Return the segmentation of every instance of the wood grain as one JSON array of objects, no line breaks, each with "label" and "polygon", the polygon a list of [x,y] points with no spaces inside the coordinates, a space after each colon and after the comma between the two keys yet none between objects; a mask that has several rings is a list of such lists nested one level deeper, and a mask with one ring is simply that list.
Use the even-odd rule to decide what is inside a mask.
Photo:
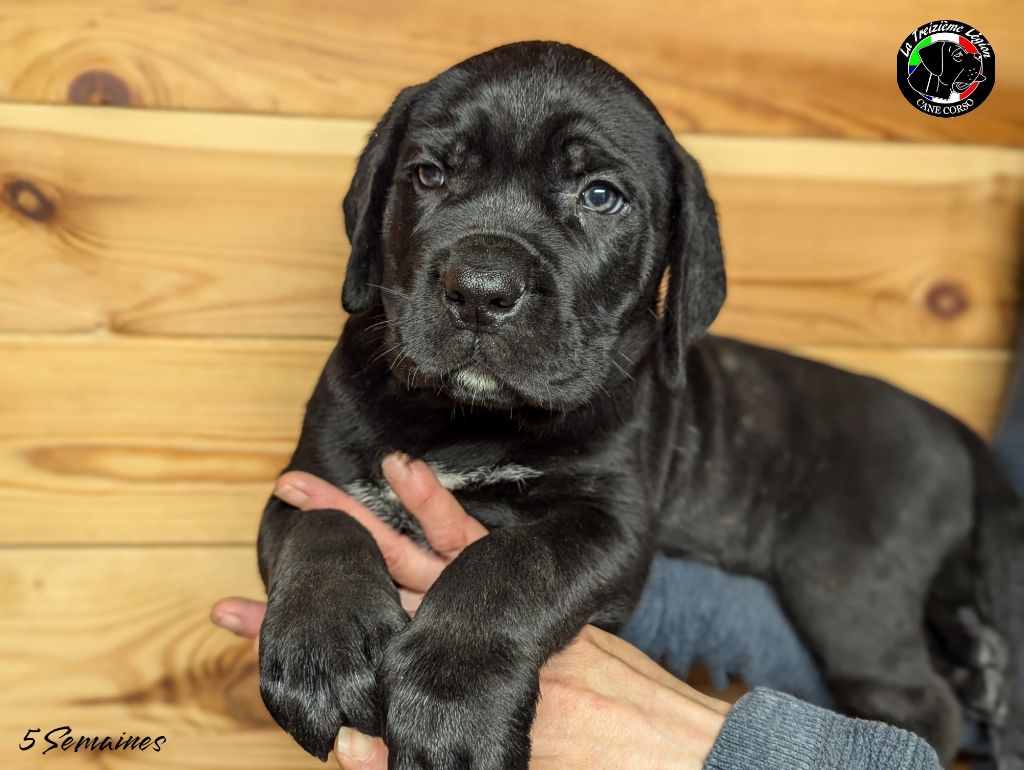
[{"label": "wood grain", "polygon": [[[294,447],[303,407],[332,344],[322,340],[169,339],[110,336],[0,336],[0,357],[7,369],[0,383],[0,509],[3,513],[0,544],[137,543],[254,543],[259,516],[274,477]],[[981,432],[991,433],[1009,374],[1010,358],[1006,351],[816,347],[798,349],[807,356],[884,377],[956,413]]]},{"label": "wood grain", "polygon": [[305,403],[332,344],[326,341],[194,340],[137,339],[104,337],[0,338],[0,356],[10,368],[0,383],[0,502],[5,521],[22,533],[9,542],[253,542],[270,483],[293,451]]},{"label": "wood grain", "polygon": [[[107,329],[123,334],[334,338],[342,320],[338,295],[347,252],[338,205],[370,123],[340,120],[119,111],[0,104],[0,308],[0,331],[75,332]],[[719,205],[730,280],[730,297],[717,329],[770,344],[1001,347],[1009,345],[1018,297],[1024,152],[999,149],[683,135],[682,139],[703,163]]]},{"label": "wood grain", "polygon": [[[567,0],[558,3],[530,0],[509,4],[446,0],[355,2],[292,0],[261,0],[240,6],[231,0],[92,0],[34,0],[5,3],[0,13],[0,98],[22,101],[94,103],[166,108],[275,112],[368,118],[379,116],[400,87],[425,80],[463,58],[499,44],[524,39],[557,39],[587,48],[623,70],[645,89],[676,129],[705,132],[1019,144],[1024,133],[1024,52],[1013,44],[1012,31],[1024,26],[1024,8],[1007,0],[980,0],[965,8],[949,0],[858,4],[829,0],[811,5],[795,0],[766,4],[752,0],[723,3],[678,3],[667,0]],[[999,60],[997,88],[982,109],[952,121],[923,116],[906,103],[894,82],[894,59],[902,39],[921,23],[950,16],[977,26],[992,39]]]},{"label": "wood grain", "polygon": [[[120,768],[194,768],[198,770],[277,770],[324,767],[301,750],[269,717],[259,696],[253,647],[210,625],[208,614],[213,601],[228,595],[263,596],[252,546],[245,547],[36,549],[5,550],[0,561],[0,685],[4,692],[0,729],[7,738],[0,750],[0,765],[19,770],[57,766]],[[166,736],[162,751],[41,752],[42,747],[23,753],[16,748],[28,729],[40,727],[42,731],[68,724],[74,736]]]}]

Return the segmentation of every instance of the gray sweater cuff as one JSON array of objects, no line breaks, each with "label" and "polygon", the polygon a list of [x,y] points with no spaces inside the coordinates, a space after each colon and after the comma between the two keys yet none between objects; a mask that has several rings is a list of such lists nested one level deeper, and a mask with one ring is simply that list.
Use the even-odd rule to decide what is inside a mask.
[{"label": "gray sweater cuff", "polygon": [[757,689],[741,698],[732,708],[704,766],[705,770],[941,770],[935,751],[926,742],[907,731],[881,723],[847,717],[809,704],[788,695],[770,690]]}]

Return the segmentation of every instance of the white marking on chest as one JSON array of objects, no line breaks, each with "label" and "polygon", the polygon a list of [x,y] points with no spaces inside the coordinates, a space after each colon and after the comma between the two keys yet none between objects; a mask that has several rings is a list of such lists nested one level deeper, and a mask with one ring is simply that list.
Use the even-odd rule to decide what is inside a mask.
[{"label": "white marking on chest", "polygon": [[[442,464],[430,464],[440,483],[451,492],[482,487],[502,483],[514,483],[521,487],[527,482],[543,475],[541,471],[527,466],[511,463],[502,465],[484,466],[463,470],[453,470]],[[394,492],[384,479],[379,480],[360,480],[344,485],[346,492],[375,513],[383,520],[392,526],[419,537],[419,529],[402,506]]]}]

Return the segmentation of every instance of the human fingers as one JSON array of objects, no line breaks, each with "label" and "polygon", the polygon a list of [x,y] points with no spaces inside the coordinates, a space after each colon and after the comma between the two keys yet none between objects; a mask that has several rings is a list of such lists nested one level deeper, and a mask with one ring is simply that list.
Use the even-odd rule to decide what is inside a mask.
[{"label": "human fingers", "polygon": [[400,587],[399,590],[400,601],[403,607],[410,616],[414,616],[422,601],[424,594],[419,592],[413,591]]},{"label": "human fingers", "polygon": [[341,770],[387,770],[387,748],[381,739],[367,736],[351,728],[343,727],[339,732],[335,745],[334,757]]},{"label": "human fingers", "polygon": [[336,486],[312,474],[301,471],[290,471],[281,475],[276,481],[274,492],[275,496],[301,510],[312,510],[329,509],[344,510],[357,519],[373,516],[372,511]]},{"label": "human fingers", "polygon": [[302,510],[314,510],[325,509],[338,510],[354,518],[371,534],[384,558],[390,575],[399,585],[422,593],[426,591],[443,569],[444,563],[436,556],[421,549],[409,538],[399,533],[380,519],[369,509],[335,486],[311,474],[299,471],[290,471],[279,477],[273,493],[285,502]]},{"label": "human fingers", "polygon": [[213,605],[210,614],[211,621],[216,625],[244,638],[253,639],[257,638],[266,609],[266,603],[239,597],[229,597],[220,600]]},{"label": "human fingers", "polygon": [[382,463],[382,470],[393,490],[407,510],[417,519],[431,548],[447,562],[452,560],[468,545],[486,535],[488,531],[481,523],[469,516],[453,495],[442,485],[428,465],[421,460],[414,460],[402,453],[396,453],[386,456]]}]

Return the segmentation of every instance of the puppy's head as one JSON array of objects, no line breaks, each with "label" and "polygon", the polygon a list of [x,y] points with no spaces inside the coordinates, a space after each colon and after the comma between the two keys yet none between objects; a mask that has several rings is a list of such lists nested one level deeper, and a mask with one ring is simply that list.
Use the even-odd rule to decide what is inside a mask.
[{"label": "puppy's head", "polygon": [[[598,59],[573,47],[550,43],[524,43],[502,47],[467,60],[425,84],[402,91],[369,139],[343,207],[352,249],[342,302],[351,314],[379,314],[380,351],[396,376],[412,387],[430,387],[457,401],[498,408],[525,406],[565,411],[599,396],[638,367],[655,363],[662,378],[676,387],[683,384],[686,346],[709,327],[724,300],[725,284],[715,212],[697,164],[679,147],[652,104],[626,77]],[[659,301],[659,286],[668,274],[667,294]]]}]

